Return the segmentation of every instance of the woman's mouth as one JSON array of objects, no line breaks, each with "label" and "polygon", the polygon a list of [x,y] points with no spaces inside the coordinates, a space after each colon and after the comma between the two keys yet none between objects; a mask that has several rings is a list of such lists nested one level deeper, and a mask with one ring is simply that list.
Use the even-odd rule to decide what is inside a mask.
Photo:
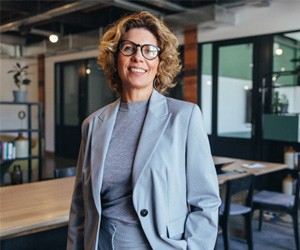
[{"label": "woman's mouth", "polygon": [[146,70],[138,68],[130,68],[129,69],[131,72],[142,73],[148,72]]}]

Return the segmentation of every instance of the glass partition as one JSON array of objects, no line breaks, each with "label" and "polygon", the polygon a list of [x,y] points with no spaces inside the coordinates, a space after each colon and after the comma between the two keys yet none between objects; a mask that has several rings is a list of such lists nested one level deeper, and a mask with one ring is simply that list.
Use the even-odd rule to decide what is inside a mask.
[{"label": "glass partition", "polygon": [[273,51],[273,61],[272,84],[273,89],[272,94],[272,106],[271,111],[276,114],[278,113],[282,114],[293,113],[300,113],[300,32],[295,32],[291,33],[286,33],[282,35],[278,35],[274,36]]},{"label": "glass partition", "polygon": [[88,62],[86,70],[87,78],[87,113],[86,115],[90,114],[100,108],[112,102],[115,98],[113,92],[109,89],[106,78],[105,78],[103,70],[99,68],[99,66],[96,61],[95,59],[89,59]]},{"label": "glass partition", "polygon": [[251,92],[252,88],[253,48],[252,43],[246,43],[237,45],[223,46],[219,47],[218,76],[218,114],[217,112],[218,121],[217,132],[218,136],[238,138],[251,138],[252,131],[251,118]]}]

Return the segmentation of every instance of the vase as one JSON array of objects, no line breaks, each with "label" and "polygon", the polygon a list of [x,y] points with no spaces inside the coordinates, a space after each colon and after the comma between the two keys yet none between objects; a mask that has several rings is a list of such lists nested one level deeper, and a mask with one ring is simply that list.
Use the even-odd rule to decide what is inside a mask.
[{"label": "vase", "polygon": [[20,165],[14,165],[13,170],[13,172],[11,174],[11,183],[12,185],[21,184],[23,183],[23,173],[21,169]]},{"label": "vase", "polygon": [[16,152],[16,156],[17,158],[28,157],[28,153],[29,143],[28,139],[21,134],[23,133],[19,133],[18,137],[14,140],[15,144]]},{"label": "vase", "polygon": [[284,114],[288,113],[288,104],[280,104],[280,113]]},{"label": "vase", "polygon": [[13,92],[14,102],[20,103],[25,102],[26,102],[27,98],[27,91],[21,90],[14,90]]}]

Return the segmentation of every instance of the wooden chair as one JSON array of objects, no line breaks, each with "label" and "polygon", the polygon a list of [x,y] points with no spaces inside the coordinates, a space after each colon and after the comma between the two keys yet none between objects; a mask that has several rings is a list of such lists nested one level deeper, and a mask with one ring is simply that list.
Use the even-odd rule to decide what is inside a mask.
[{"label": "wooden chair", "polygon": [[295,239],[296,249],[299,250],[299,241],[298,218],[299,196],[299,170],[287,170],[287,173],[291,175],[295,182],[295,191],[293,195],[284,194],[284,193],[262,190],[253,196],[253,210],[259,209],[259,224],[258,229],[260,230],[262,229],[263,215],[264,210],[276,212],[283,212],[288,214],[292,217],[294,230],[294,235]]},{"label": "wooden chair", "polygon": [[[244,217],[245,223],[246,237],[249,250],[253,249],[252,224],[252,203],[254,184],[254,179],[255,179],[254,175],[248,175],[243,177],[227,181],[226,188],[225,200],[223,201],[221,206],[219,210],[219,224],[222,228],[222,232],[224,245],[225,250],[230,250],[229,243],[229,216],[236,216],[240,215]],[[232,196],[239,193],[243,193],[245,199],[241,200],[241,204],[239,204],[232,202]]]},{"label": "wooden chair", "polygon": [[54,177],[57,178],[61,178],[75,176],[76,174],[76,168],[77,170],[76,166],[70,166],[70,167],[55,169],[54,172]]}]

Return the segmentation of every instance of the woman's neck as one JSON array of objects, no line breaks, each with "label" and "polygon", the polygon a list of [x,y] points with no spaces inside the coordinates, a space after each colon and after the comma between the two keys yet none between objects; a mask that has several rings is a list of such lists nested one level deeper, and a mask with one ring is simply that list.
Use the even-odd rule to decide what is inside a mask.
[{"label": "woman's neck", "polygon": [[122,102],[127,103],[135,102],[139,102],[144,101],[149,99],[152,93],[153,89],[153,88],[150,89],[146,91],[136,90],[125,91],[123,90],[121,97]]}]

